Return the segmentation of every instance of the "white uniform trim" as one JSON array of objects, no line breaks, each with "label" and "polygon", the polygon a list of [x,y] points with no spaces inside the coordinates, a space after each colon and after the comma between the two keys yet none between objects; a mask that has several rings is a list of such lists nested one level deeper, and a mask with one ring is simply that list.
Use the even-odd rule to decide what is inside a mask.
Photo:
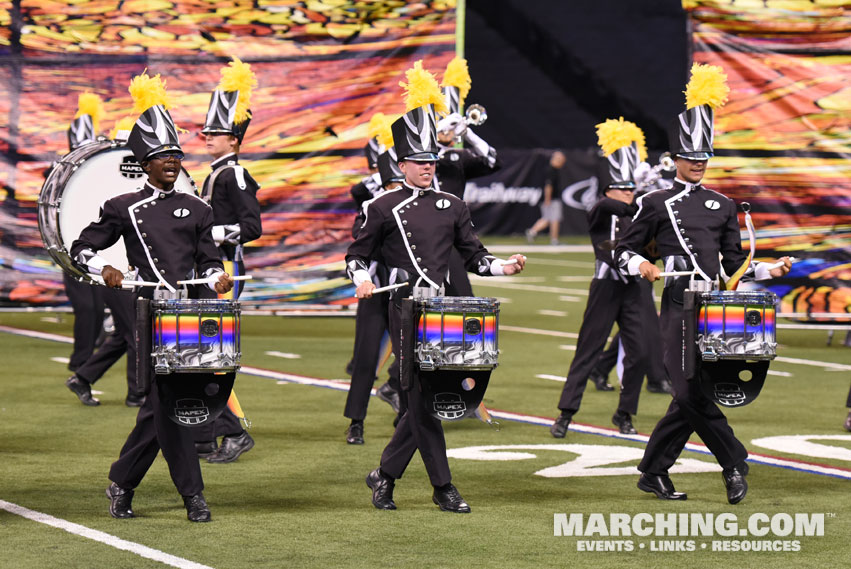
[{"label": "white uniform trim", "polygon": [[688,247],[683,237],[672,208],[673,202],[680,198],[688,195],[693,185],[686,183],[686,187],[682,191],[665,200],[665,206],[674,231],[683,250],[689,257],[692,263],[692,267],[706,280],[711,282],[715,280],[710,278],[700,267],[697,263],[692,252]]},{"label": "white uniform trim", "polygon": [[421,279],[427,282],[428,284],[436,289],[441,287],[430,279],[421,268],[416,260],[416,256],[411,249],[406,234],[406,229],[402,222],[399,212],[403,207],[417,198],[420,191],[427,191],[413,188],[411,197],[404,200],[392,209],[393,214],[411,261]]},{"label": "white uniform trim", "polygon": [[[176,292],[176,289],[163,279],[150,254],[150,251],[143,237],[134,214],[134,208],[141,205],[151,202],[155,202],[159,198],[160,190],[155,188],[152,196],[130,205],[128,208],[128,212],[135,231],[141,243],[145,254],[151,268],[156,276],[157,280],[167,288],[170,292]],[[177,191],[172,188],[172,192]]]}]

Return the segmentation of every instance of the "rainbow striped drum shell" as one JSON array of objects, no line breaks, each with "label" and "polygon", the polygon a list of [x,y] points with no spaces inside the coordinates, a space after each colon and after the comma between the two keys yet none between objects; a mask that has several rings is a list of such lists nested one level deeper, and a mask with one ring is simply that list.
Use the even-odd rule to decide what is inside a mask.
[{"label": "rainbow striped drum shell", "polygon": [[237,300],[182,300],[152,300],[151,306],[153,338],[152,345],[152,361],[156,374],[234,372],[240,368],[240,306]]},{"label": "rainbow striped drum shell", "polygon": [[712,291],[698,294],[696,298],[697,325],[696,330],[697,343],[701,359],[705,361],[730,360],[770,360],[776,357],[776,335],[775,308],[778,300],[774,293],[763,291]]},{"label": "rainbow striped drum shell", "polygon": [[433,297],[418,301],[417,338],[415,356],[420,369],[424,371],[443,369],[489,370],[498,366],[498,334],[499,302],[494,298],[466,297]]}]

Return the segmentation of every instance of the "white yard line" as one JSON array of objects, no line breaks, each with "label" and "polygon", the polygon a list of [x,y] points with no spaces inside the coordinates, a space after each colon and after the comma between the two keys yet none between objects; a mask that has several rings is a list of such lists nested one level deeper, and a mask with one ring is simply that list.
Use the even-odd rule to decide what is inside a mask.
[{"label": "white yard line", "polygon": [[[133,542],[128,541],[109,534],[23,507],[0,499],[0,509],[27,519],[53,527],[124,551],[174,567],[182,569],[212,569],[211,567],[182,558]],[[116,522],[125,524],[128,522]]]},{"label": "white yard line", "polygon": [[542,309],[537,311],[538,314],[546,316],[564,317],[568,316],[568,313],[564,311],[550,310],[546,309]]},{"label": "white yard line", "polygon": [[785,363],[807,365],[839,371],[851,371],[851,365],[818,361],[805,359],[783,357],[777,356],[774,361]]},{"label": "white yard line", "polygon": [[499,332],[503,332],[507,331],[549,336],[556,337],[576,339],[578,338],[578,333],[564,332],[548,330],[531,328],[514,326],[501,324],[499,327]]},{"label": "white yard line", "polygon": [[302,357],[298,354],[275,351],[266,351],[265,354],[270,356],[282,358],[287,359],[299,359]]},{"label": "white yard line", "polygon": [[495,282],[495,278],[491,277],[478,277],[471,275],[469,280],[477,287],[488,287],[548,293],[588,296],[588,290],[556,287],[506,282]]}]

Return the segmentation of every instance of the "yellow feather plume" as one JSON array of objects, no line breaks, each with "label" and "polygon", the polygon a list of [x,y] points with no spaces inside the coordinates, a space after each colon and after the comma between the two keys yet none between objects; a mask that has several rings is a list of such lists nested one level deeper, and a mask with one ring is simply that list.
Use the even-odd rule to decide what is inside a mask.
[{"label": "yellow feather plume", "polygon": [[646,161],[647,157],[647,152],[645,136],[640,127],[629,121],[625,121],[629,135],[633,142],[635,142],[638,150],[638,157],[640,161]]},{"label": "yellow feather plume", "polygon": [[134,102],[133,113],[137,115],[156,105],[161,105],[166,109],[170,108],[170,103],[168,99],[165,80],[162,80],[159,74],[153,77],[148,76],[146,70],[143,73],[133,78],[128,89]]},{"label": "yellow feather plume", "polygon": [[632,144],[636,139],[636,130],[640,132],[640,129],[633,123],[624,120],[622,116],[617,119],[608,119],[604,122],[596,125],[596,129],[598,138],[598,144],[603,151],[605,156],[609,156],[620,148]]},{"label": "yellow feather plume", "polygon": [[408,83],[401,82],[398,84],[406,90],[406,112],[428,104],[432,104],[437,114],[444,115],[448,112],[448,108],[444,99],[443,95],[437,82],[433,75],[422,67],[422,60],[415,62],[414,67],[405,72]]},{"label": "yellow feather plume", "polygon": [[392,119],[379,111],[371,117],[368,128],[368,136],[377,138],[378,143],[382,145],[387,149],[393,146],[392,128],[391,130]]},{"label": "yellow feather plume", "polygon": [[257,87],[258,84],[255,73],[251,70],[250,64],[245,63],[235,56],[228,66],[220,69],[221,77],[218,89],[225,91],[239,91],[234,121],[235,124],[240,124],[250,117],[250,102],[252,90]]},{"label": "yellow feather plume", "polygon": [[686,104],[687,110],[702,105],[708,105],[714,109],[721,107],[726,103],[730,90],[726,82],[727,78],[721,67],[695,63],[691,70],[691,78],[686,87]]},{"label": "yellow feather plume", "polygon": [[129,131],[133,128],[136,118],[129,116],[122,118],[116,122],[113,130],[110,135],[110,139],[115,139],[119,131]]},{"label": "yellow feather plume", "polygon": [[447,66],[443,77],[442,86],[454,86],[459,89],[461,106],[470,90],[472,84],[466,59],[456,57],[451,60]]},{"label": "yellow feather plume", "polygon": [[88,92],[83,92],[78,97],[78,110],[75,116],[77,118],[83,115],[88,115],[92,117],[93,128],[96,135],[99,131],[99,123],[105,114],[102,99],[96,94]]}]

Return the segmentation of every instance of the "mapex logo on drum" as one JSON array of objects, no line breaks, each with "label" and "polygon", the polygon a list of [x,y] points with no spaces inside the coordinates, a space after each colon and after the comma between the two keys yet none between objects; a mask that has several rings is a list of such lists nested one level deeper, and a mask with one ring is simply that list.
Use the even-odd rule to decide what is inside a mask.
[{"label": "mapex logo on drum", "polygon": [[717,383],[714,387],[716,400],[722,405],[729,407],[744,405],[747,397],[738,384],[732,383]]},{"label": "mapex logo on drum", "polygon": [[461,396],[455,393],[444,392],[435,394],[434,405],[433,403],[435,413],[440,417],[447,420],[457,419],[463,416],[466,411],[466,405]]},{"label": "mapex logo on drum", "polygon": [[136,179],[142,177],[145,173],[141,166],[132,155],[124,157],[119,167],[120,176],[130,179]]},{"label": "mapex logo on drum", "polygon": [[209,410],[203,400],[195,399],[181,399],[176,401],[176,406],[174,410],[174,416],[179,422],[188,425],[197,425],[205,422],[209,417]]}]

